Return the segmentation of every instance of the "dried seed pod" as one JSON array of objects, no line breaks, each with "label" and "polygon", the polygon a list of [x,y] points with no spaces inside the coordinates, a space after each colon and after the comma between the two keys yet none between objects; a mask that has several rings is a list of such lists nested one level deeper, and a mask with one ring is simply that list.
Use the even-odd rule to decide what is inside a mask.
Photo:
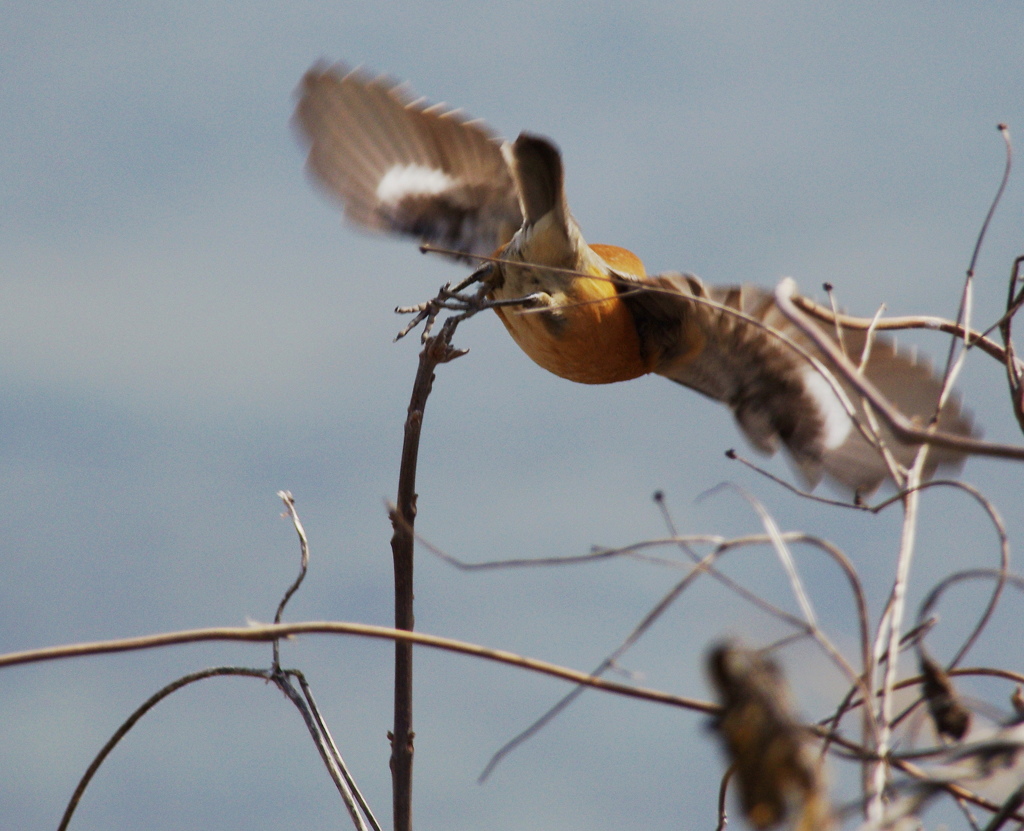
[{"label": "dried seed pod", "polygon": [[825,829],[831,826],[830,812],[818,761],[806,745],[806,732],[791,712],[786,684],[778,665],[760,653],[727,643],[713,649],[708,658],[708,672],[724,709],[713,725],[721,737],[738,782],[742,807],[746,818],[756,829],[767,829],[793,817],[795,828],[805,831]]},{"label": "dried seed pod", "polygon": [[961,701],[947,673],[939,664],[922,652],[920,656],[920,670],[923,677],[922,692],[937,733],[958,742],[963,738],[970,726],[971,714],[968,708]]},{"label": "dried seed pod", "polygon": [[1019,684],[1011,695],[1011,705],[1013,708],[1015,716],[1012,723],[1018,723],[1024,721],[1024,689]]}]

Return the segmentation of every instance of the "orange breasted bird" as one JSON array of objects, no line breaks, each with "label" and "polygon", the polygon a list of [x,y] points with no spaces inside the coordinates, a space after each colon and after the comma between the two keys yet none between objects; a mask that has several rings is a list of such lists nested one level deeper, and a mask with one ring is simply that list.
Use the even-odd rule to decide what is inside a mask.
[{"label": "orange breasted bird", "polygon": [[[295,122],[309,146],[308,167],[314,179],[342,204],[347,218],[361,228],[411,236],[466,255],[495,256],[485,278],[491,299],[530,298],[529,306],[494,309],[518,345],[540,366],[565,379],[588,384],[613,383],[655,372],[727,405],[753,447],[770,454],[783,445],[805,480],[813,486],[824,474],[859,493],[869,493],[890,474],[882,453],[858,428],[828,380],[807,358],[807,352],[829,368],[829,360],[778,310],[770,292],[750,285],[711,287],[690,274],[647,275],[641,259],[621,247],[586,243],[565,199],[563,157],[548,139],[523,132],[513,143],[500,141],[485,125],[443,105],[430,106],[389,79],[319,64],[307,73],[300,88]],[[883,338],[874,338],[864,373],[904,414],[927,422],[934,414],[941,385],[929,366]],[[954,401],[945,406],[938,422],[941,430],[970,436],[971,422]],[[902,444],[883,428],[880,435],[898,463],[909,465],[918,448]],[[926,473],[961,460],[955,451],[931,448]],[[856,363],[867,341],[863,332],[845,330],[842,343]],[[862,415],[864,405],[851,393],[847,398]]]}]

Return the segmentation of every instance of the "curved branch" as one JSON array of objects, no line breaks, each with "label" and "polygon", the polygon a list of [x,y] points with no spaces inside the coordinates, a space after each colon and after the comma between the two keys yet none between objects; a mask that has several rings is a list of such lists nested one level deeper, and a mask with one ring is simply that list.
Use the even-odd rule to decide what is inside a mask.
[{"label": "curved branch", "polygon": [[419,632],[372,625],[335,621],[308,621],[288,624],[260,624],[244,627],[216,627],[174,631],[130,638],[79,643],[0,654],[0,668],[69,658],[149,649],[181,644],[216,641],[266,642],[302,634],[352,635],[376,639],[410,643],[502,663],[623,696],[665,704],[711,715],[717,714],[721,709],[712,703],[647,688],[594,678],[588,674],[545,661],[458,640]]},{"label": "curved branch", "polygon": [[121,725],[108,740],[96,755],[80,779],[66,807],[57,831],[66,831],[73,815],[85,791],[96,773],[109,755],[121,740],[147,712],[168,696],[187,685],[211,677],[230,675],[257,677],[266,681],[271,679],[272,673],[268,671],[235,667],[220,667],[203,670],[184,676],[167,685],[155,693],[135,710]]},{"label": "curved branch", "polygon": [[1024,447],[994,443],[923,428],[894,408],[877,387],[857,371],[846,356],[841,353],[828,336],[798,309],[793,300],[796,293],[796,283],[790,278],[786,278],[777,285],[774,295],[777,304],[782,313],[826,355],[848,383],[870,402],[898,439],[911,444],[926,444],[958,450],[970,454],[1024,460]]},{"label": "curved branch", "polygon": [[[839,324],[845,329],[865,331],[872,328],[878,331],[909,330],[920,329],[940,332],[953,335],[965,341],[969,347],[976,347],[1001,363],[1006,363],[1009,359],[1005,348],[981,332],[950,320],[936,316],[922,315],[891,317],[877,319],[853,316],[834,312],[830,309],[802,295],[793,296],[793,303],[803,312],[824,322]],[[1020,372],[1024,372],[1024,361],[1013,357],[1013,364]]]}]

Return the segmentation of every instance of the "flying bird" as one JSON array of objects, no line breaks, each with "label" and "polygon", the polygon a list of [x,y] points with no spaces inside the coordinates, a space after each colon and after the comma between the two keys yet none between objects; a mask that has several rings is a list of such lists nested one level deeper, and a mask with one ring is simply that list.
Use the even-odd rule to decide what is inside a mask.
[{"label": "flying bird", "polygon": [[[314,180],[342,205],[347,218],[362,229],[406,235],[461,254],[467,263],[479,255],[496,258],[483,267],[490,299],[530,298],[522,305],[494,309],[521,349],[540,366],[565,379],[588,384],[612,383],[656,373],[728,405],[752,446],[769,455],[782,445],[806,482],[813,487],[824,474],[859,494],[869,493],[891,474],[878,441],[864,425],[864,404],[848,389],[845,404],[831,384],[843,386],[840,374],[825,378],[832,364],[777,308],[771,292],[751,285],[711,287],[693,275],[674,273],[648,275],[640,258],[622,247],[587,243],[566,202],[562,154],[548,138],[523,132],[513,143],[500,140],[486,125],[444,105],[430,105],[390,79],[339,66],[314,65],[299,87],[295,123],[308,148],[308,168]],[[872,338],[864,375],[906,415],[927,423],[935,414],[941,386],[929,365],[884,338]],[[971,436],[971,421],[953,400],[944,406],[937,425],[945,432]],[[877,435],[897,464],[910,465],[918,447],[901,443],[882,426]],[[841,344],[856,364],[868,344],[864,332],[846,329]],[[963,460],[956,451],[932,447],[925,474]],[[835,337],[835,326],[822,327]],[[848,403],[859,417],[850,418]]]}]

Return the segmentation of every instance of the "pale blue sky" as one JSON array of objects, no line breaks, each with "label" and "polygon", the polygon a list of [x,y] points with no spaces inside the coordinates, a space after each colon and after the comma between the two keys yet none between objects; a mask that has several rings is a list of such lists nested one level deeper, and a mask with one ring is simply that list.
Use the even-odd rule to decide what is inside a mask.
[{"label": "pale blue sky", "polygon": [[[418,255],[413,245],[356,234],[307,182],[289,122],[295,85],[315,59],[345,59],[407,79],[421,95],[459,105],[510,137],[523,128],[550,135],[564,150],[570,204],[590,240],[632,247],[652,269],[692,270],[710,282],[774,282],[789,274],[810,294],[828,279],[849,310],[952,314],[976,235],[1003,168],[998,121],[1024,136],[1024,13],[1018,3],[539,3],[14,3],[0,25],[0,546],[0,650],[271,617],[298,555],[274,492],[292,489],[313,544],[313,567],[288,616],[389,622],[391,566],[383,499],[393,496],[416,342],[393,343],[396,305],[424,300],[459,269]],[[832,537],[864,572],[877,611],[888,583],[897,517],[864,518],[804,504],[724,458],[724,449],[744,446],[726,411],[657,378],[605,388],[578,387],[543,373],[522,355],[490,315],[459,329],[469,356],[441,369],[427,415],[420,476],[420,531],[451,553],[472,560],[570,554],[663,534],[650,494],[663,489],[683,531],[731,534],[757,530],[757,520],[735,495],[697,496],[724,480],[749,488],[783,525]],[[491,753],[565,691],[554,683],[453,657],[418,654],[416,819],[420,829],[712,828],[720,760],[700,717],[590,694],[479,787],[474,780]],[[143,722],[108,762],[82,804],[76,828],[345,828],[339,804],[295,714],[272,689],[236,679],[182,694]],[[0,678],[0,807],[6,828],[52,828],[91,756],[134,705],[178,674],[216,662],[265,665],[269,649],[208,646],[5,671]],[[419,555],[418,626],[586,669],[598,663],[676,576],[628,562],[584,569],[467,575]],[[381,817],[388,818],[389,649],[380,645],[320,638],[285,647],[286,662],[308,671],[347,758]],[[694,697],[708,694],[698,666],[707,644],[731,632],[759,641],[782,630],[710,585],[687,598],[624,663],[652,684]],[[972,504],[946,493],[927,499],[915,599],[938,573],[994,562],[992,538]],[[976,319],[997,317],[1013,257],[1024,252],[1024,185],[1017,174],[993,225],[978,269]],[[975,358],[962,387],[988,438],[1018,442],[999,366]],[[1020,540],[1021,467],[972,460],[964,475],[991,495]],[[834,573],[810,563],[810,581],[830,631],[849,633],[849,606]],[[788,603],[773,559],[765,552],[736,565],[736,572]],[[1016,657],[995,641],[976,658],[1021,663],[1019,628],[1007,628]],[[832,682],[805,680],[799,696],[811,716]],[[924,336],[913,341],[938,358],[947,342]]]}]

